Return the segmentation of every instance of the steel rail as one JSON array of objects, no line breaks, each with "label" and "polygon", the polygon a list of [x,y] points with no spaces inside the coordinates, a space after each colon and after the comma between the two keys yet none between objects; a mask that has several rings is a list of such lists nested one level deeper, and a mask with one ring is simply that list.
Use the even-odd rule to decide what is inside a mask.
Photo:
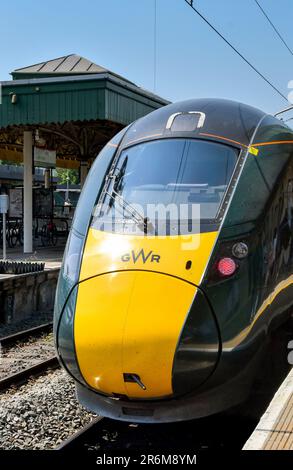
[{"label": "steel rail", "polygon": [[25,383],[32,377],[37,377],[45,372],[49,369],[55,369],[59,367],[59,363],[56,356],[52,356],[52,357],[40,362],[21,371],[5,377],[0,380],[0,391],[6,390],[12,386],[18,385],[17,386],[21,385]]},{"label": "steel rail", "polygon": [[36,336],[42,333],[50,332],[52,330],[53,324],[52,322],[48,322],[50,323],[45,323],[41,325],[28,329],[9,335],[3,337],[1,338],[0,336],[0,344],[2,347],[6,347],[15,343],[20,340],[26,339],[32,336]]},{"label": "steel rail", "polygon": [[94,427],[105,418],[101,416],[97,416],[99,417],[93,419],[93,420],[68,438],[63,441],[55,450],[69,450],[73,449],[78,442],[83,440],[88,432],[91,432]]}]

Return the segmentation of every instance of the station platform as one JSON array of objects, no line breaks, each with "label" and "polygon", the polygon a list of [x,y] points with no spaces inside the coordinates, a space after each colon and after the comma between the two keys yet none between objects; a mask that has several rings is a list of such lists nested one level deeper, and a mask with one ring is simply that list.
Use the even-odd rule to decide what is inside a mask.
[{"label": "station platform", "polygon": [[[22,247],[12,248],[7,248],[7,259],[9,260],[20,261],[45,262],[45,270],[52,269],[59,269],[61,266],[64,251],[65,247],[65,243],[60,243],[54,247],[45,247],[39,246],[35,248],[33,253],[29,254],[24,254]],[[0,274],[0,279],[5,279],[13,275],[7,274]],[[2,249],[0,252],[0,259],[2,259]]]},{"label": "station platform", "polygon": [[[38,271],[19,274],[0,274],[0,326],[9,327],[20,322],[26,321],[30,319],[34,320],[40,315],[47,314],[53,311],[56,287],[64,251],[65,244],[58,243],[56,247],[35,247],[34,253],[28,254],[23,254],[22,246],[7,250],[7,260],[17,261],[44,262],[46,268],[42,271]],[[0,260],[2,256],[2,249],[0,252]]]},{"label": "station platform", "polygon": [[262,417],[253,433],[244,446],[242,450],[293,450],[293,367],[290,372],[276,393],[268,408]]}]

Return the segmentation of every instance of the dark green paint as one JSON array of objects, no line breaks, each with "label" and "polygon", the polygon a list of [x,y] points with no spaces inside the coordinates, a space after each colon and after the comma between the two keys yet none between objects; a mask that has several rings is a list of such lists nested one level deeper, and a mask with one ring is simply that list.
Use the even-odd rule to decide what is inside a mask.
[{"label": "dark green paint", "polygon": [[[0,108],[0,128],[5,128],[12,125],[20,126],[53,123],[63,123],[70,121],[110,120],[120,124],[126,125],[156,109],[168,103],[164,100],[125,82],[108,76],[83,78],[79,77],[67,79],[63,77],[51,79],[35,79],[23,81],[19,80],[2,83],[2,104]],[[17,94],[17,100],[16,104],[11,104],[11,94]]]}]

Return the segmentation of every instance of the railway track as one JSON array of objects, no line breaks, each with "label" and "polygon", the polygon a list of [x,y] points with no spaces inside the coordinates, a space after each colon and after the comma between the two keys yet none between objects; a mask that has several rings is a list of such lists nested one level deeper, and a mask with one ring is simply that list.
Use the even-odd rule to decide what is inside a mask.
[{"label": "railway track", "polygon": [[33,365],[21,371],[14,374],[9,375],[1,379],[0,380],[0,391],[4,391],[13,386],[18,386],[26,383],[29,379],[33,377],[37,377],[45,372],[49,369],[55,369],[59,367],[59,363],[56,356],[52,356],[52,357]]},{"label": "railway track", "polygon": [[[49,357],[31,365],[11,374],[6,375],[0,379],[0,391],[4,391],[13,386],[18,386],[23,384],[33,377],[37,377],[45,372],[49,369],[55,369],[60,366],[56,355],[51,354]],[[4,349],[15,346],[20,341],[25,341],[33,338],[33,339],[43,334],[50,333],[53,326],[52,321],[32,328],[23,330],[13,334],[0,338],[0,346]]]},{"label": "railway track", "polygon": [[89,433],[90,434],[91,434],[93,430],[97,425],[101,424],[101,421],[106,419],[100,416],[93,420],[81,429],[65,440],[55,449],[58,450],[69,450],[82,446],[86,439]]},{"label": "railway track", "polygon": [[61,443],[55,450],[82,450],[92,450],[97,451],[101,454],[117,455],[126,454],[170,453],[176,453],[189,454],[201,450],[211,449],[220,450],[228,448],[241,449],[254,428],[256,422],[239,416],[231,417],[223,415],[217,415],[209,417],[185,422],[154,424],[142,424],[112,420],[108,418],[98,417]]},{"label": "railway track", "polygon": [[52,322],[48,322],[38,326],[28,329],[9,335],[2,337],[0,337],[0,344],[2,347],[6,347],[10,346],[14,344],[18,341],[27,339],[33,336],[37,336],[43,333],[51,332],[53,327],[53,323]]}]

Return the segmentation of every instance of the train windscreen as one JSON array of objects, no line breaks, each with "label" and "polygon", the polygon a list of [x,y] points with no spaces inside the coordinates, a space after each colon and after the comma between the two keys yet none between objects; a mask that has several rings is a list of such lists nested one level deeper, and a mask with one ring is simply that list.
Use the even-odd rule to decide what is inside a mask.
[{"label": "train windscreen", "polygon": [[120,232],[137,231],[159,234],[163,231],[174,235],[197,231],[199,228],[192,228],[193,219],[197,219],[194,227],[198,227],[198,223],[210,223],[215,222],[238,158],[239,151],[233,147],[209,141],[185,139],[165,139],[156,141],[142,143],[123,150],[108,176],[104,191],[97,207],[93,221],[93,226],[100,229],[113,231],[113,222],[115,213],[115,229]]}]

